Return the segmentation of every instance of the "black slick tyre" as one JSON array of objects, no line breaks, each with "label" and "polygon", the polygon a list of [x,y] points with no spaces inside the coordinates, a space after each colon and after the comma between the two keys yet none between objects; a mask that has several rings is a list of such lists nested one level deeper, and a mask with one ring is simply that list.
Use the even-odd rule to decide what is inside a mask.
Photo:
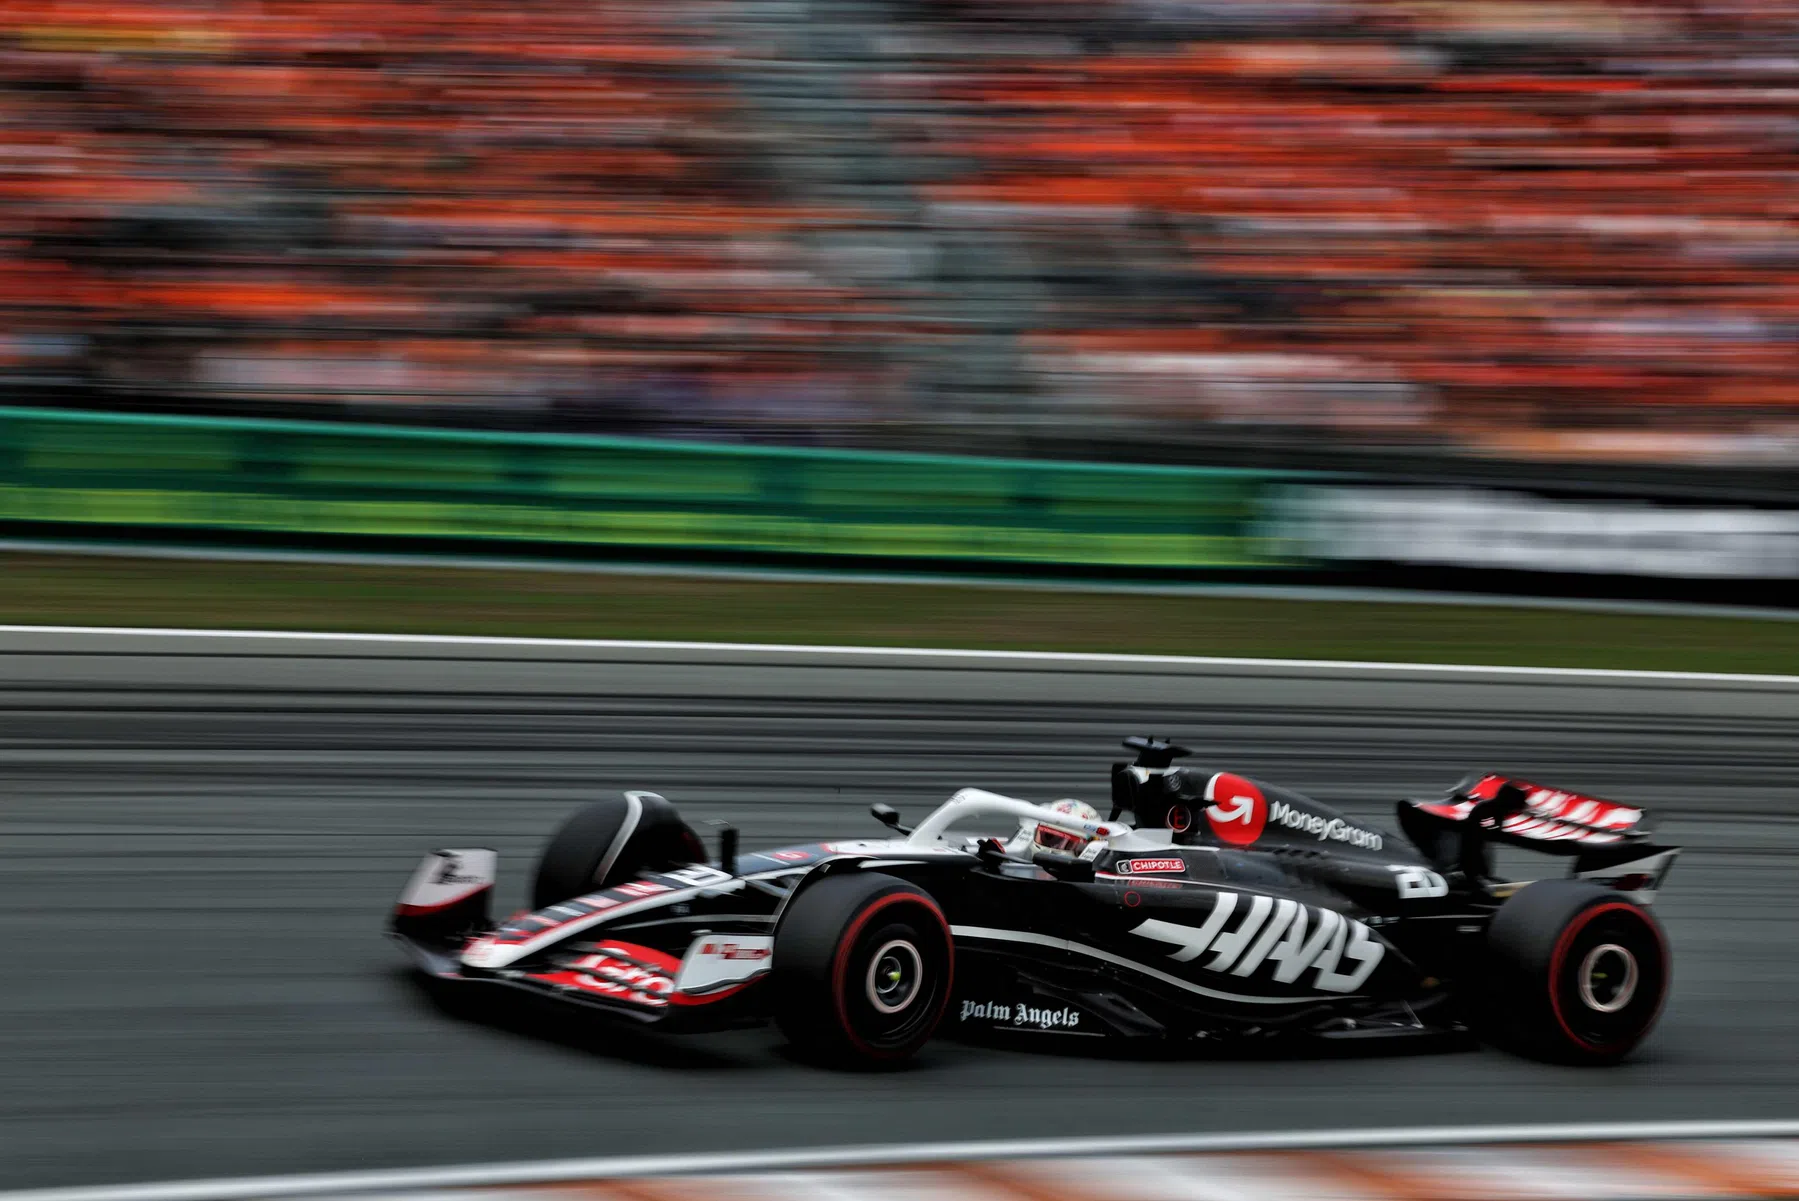
[{"label": "black slick tyre", "polygon": [[1671,963],[1665,936],[1650,911],[1620,894],[1581,880],[1544,880],[1527,885],[1502,905],[1486,933],[1489,959],[1489,1031],[1499,1041],[1528,1055],[1560,1062],[1597,1065],[1613,1063],[1627,1055],[1652,1029],[1666,999]]},{"label": "black slick tyre", "polygon": [[574,813],[554,834],[540,856],[532,888],[532,908],[541,909],[632,878],[640,866],[629,853],[633,837],[644,824],[646,794],[634,793],[595,801]]},{"label": "black slick tyre", "polygon": [[898,878],[877,873],[848,873],[824,878],[804,888],[789,905],[776,932],[771,977],[775,1023],[805,1057],[840,1066],[867,1067],[896,1064],[913,1056],[934,1033],[947,1005],[952,987],[953,945],[950,930],[940,908],[928,894]]}]

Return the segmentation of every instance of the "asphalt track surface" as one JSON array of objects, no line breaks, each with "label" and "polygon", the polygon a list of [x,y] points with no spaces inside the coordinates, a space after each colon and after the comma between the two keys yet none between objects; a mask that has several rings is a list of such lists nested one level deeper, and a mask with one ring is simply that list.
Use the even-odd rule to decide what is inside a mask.
[{"label": "asphalt track surface", "polygon": [[[0,997],[0,1178],[11,1187],[562,1157],[918,1140],[1507,1122],[1790,1117],[1799,1111],[1799,686],[1286,668],[480,646],[0,634],[0,905],[10,937]],[[1626,1066],[1602,1072],[1544,1066],[1491,1051],[1343,1059],[1155,1060],[1057,1056],[936,1042],[909,1071],[876,1075],[835,1074],[791,1061],[771,1031],[668,1043],[473,1023],[435,1009],[405,975],[379,924],[418,854],[433,845],[496,845],[503,907],[519,901],[538,844],[565,812],[601,790],[652,786],[697,819],[730,818],[751,847],[876,831],[865,806],[879,799],[916,815],[965,783],[1038,798],[1101,794],[1118,737],[1135,732],[1180,736],[1211,763],[1285,782],[1378,821],[1398,796],[1432,794],[1471,767],[1494,766],[1660,808],[1666,837],[1689,847],[1659,905],[1675,949],[1676,991],[1658,1032]]]}]

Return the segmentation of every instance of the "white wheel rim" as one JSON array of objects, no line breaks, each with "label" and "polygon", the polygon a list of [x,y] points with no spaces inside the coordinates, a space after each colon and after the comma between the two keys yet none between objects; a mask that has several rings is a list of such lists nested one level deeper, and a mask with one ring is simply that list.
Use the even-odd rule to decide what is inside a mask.
[{"label": "white wheel rim", "polygon": [[[1582,1001],[1592,1011],[1607,1014],[1615,1013],[1626,1007],[1633,998],[1639,982],[1640,972],[1636,957],[1626,948],[1618,944],[1606,943],[1593,947],[1583,959],[1579,970],[1578,985]],[[1598,989],[1611,984],[1611,974],[1620,970],[1624,977],[1608,998],[1602,998]]]},{"label": "white wheel rim", "polygon": [[911,943],[902,939],[896,939],[883,944],[871,958],[866,980],[866,995],[874,1009],[883,1014],[894,1014],[906,1009],[919,993],[923,978],[922,957]]}]

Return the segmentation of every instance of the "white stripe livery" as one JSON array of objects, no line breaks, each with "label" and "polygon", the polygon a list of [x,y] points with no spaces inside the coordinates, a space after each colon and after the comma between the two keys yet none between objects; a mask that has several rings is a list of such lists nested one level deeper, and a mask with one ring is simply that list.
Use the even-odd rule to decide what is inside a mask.
[{"label": "white stripe livery", "polygon": [[[1169,954],[1175,962],[1190,962],[1210,950],[1212,957],[1203,968],[1245,978],[1272,962],[1271,978],[1281,984],[1293,984],[1306,969],[1314,969],[1313,986],[1328,993],[1351,993],[1362,986],[1384,957],[1385,947],[1364,924],[1328,909],[1315,909],[1292,900],[1255,895],[1235,930],[1223,930],[1238,906],[1238,894],[1222,891],[1205,922],[1197,927],[1151,918],[1134,927],[1132,932],[1179,948]],[[1355,966],[1343,971],[1345,959]]]}]

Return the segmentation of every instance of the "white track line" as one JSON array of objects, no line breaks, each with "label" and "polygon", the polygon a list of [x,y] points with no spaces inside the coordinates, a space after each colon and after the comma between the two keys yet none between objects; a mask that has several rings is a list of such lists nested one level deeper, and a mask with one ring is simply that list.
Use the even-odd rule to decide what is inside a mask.
[{"label": "white track line", "polygon": [[1208,1152],[1239,1152],[1640,1140],[1740,1139],[1799,1136],[1799,1120],[1759,1120],[1376,1128],[1327,1132],[1269,1132],[1234,1134],[1101,1137],[938,1143],[603,1158],[184,1181],[135,1185],[83,1187],[0,1192],[0,1201],[248,1201],[252,1199],[463,1187],[484,1187],[652,1176],[739,1173],[978,1160]]},{"label": "white track line", "polygon": [[1433,673],[1561,679],[1772,684],[1799,688],[1797,675],[1309,659],[1191,656],[1112,653],[724,642],[537,638],[517,636],[441,635],[305,631],[22,625],[0,625],[0,635],[35,635],[212,639],[246,641],[338,642],[394,645],[539,648],[606,651],[810,655],[825,657],[889,657],[1001,662],[1026,662],[1189,667],[1199,669],[1242,668],[1284,670],[1322,670],[1369,673]]}]

